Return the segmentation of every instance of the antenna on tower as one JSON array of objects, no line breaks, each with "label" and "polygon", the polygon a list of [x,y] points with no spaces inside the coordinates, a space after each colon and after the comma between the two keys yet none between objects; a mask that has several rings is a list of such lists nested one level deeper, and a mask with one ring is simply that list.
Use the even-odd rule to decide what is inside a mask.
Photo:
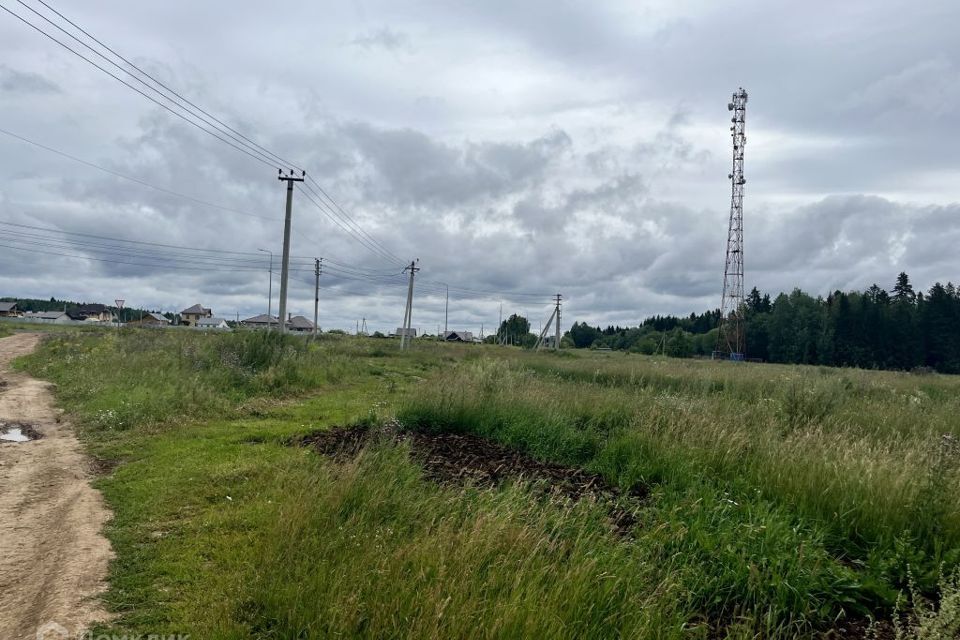
[{"label": "antenna on tower", "polygon": [[731,181],[731,204],[728,231],[721,311],[717,347],[713,357],[728,357],[732,360],[743,360],[745,355],[745,320],[743,240],[743,198],[745,179],[743,173],[745,138],[745,117],[748,94],[742,87],[732,97],[727,109],[733,113],[730,127],[733,143],[732,171],[728,176]]}]

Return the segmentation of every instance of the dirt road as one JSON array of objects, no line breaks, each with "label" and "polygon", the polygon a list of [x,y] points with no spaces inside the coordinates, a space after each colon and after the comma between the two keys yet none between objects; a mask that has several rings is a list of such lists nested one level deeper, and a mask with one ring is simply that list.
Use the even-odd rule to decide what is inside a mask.
[{"label": "dirt road", "polygon": [[108,563],[112,553],[109,543],[100,531],[110,516],[99,493],[91,487],[88,462],[70,425],[59,421],[48,384],[9,370],[12,359],[31,352],[39,340],[37,335],[22,334],[0,339],[0,423],[25,423],[33,426],[42,437],[32,441],[13,443],[0,440],[0,639],[38,638],[38,628],[48,625],[47,640],[61,639],[64,628],[73,637],[92,623],[107,617],[96,596],[104,589]]}]

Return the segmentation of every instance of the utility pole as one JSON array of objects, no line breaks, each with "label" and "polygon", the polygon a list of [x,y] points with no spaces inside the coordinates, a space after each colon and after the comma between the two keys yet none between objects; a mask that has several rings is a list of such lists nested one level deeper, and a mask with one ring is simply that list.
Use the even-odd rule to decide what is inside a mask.
[{"label": "utility pole", "polygon": [[559,350],[560,338],[561,298],[563,297],[558,292],[555,297],[555,306],[550,316],[541,331],[534,347],[535,350],[540,350],[543,345],[545,337],[555,319],[555,350]]},{"label": "utility pole", "polygon": [[501,334],[503,330],[502,311],[502,300],[499,306],[499,314],[498,325],[497,340],[498,344],[505,344],[505,336],[502,336]]},{"label": "utility pole", "polygon": [[302,172],[300,177],[296,177],[291,169],[288,175],[284,175],[282,169],[278,169],[278,180],[287,182],[283,248],[281,272],[279,320],[280,320],[279,329],[282,334],[286,331],[286,316],[290,242],[292,207],[293,187],[295,182],[303,182],[305,178],[305,171]]},{"label": "utility pole", "polygon": [[421,269],[415,265],[419,260],[411,261],[410,265],[404,268],[404,272],[409,271],[409,284],[404,319],[404,323],[401,334],[401,342],[400,347],[402,351],[408,347],[410,340],[409,332],[412,325],[412,304],[415,273]]},{"label": "utility pole", "polygon": [[271,329],[272,298],[272,273],[273,255],[272,251],[260,248],[257,250],[259,251],[268,253],[270,258],[269,263],[269,273],[268,296],[267,325],[268,333]]},{"label": "utility pole", "polygon": [[556,320],[555,351],[559,351],[560,347],[561,333],[561,294],[557,293],[556,296],[556,314],[555,312]]},{"label": "utility pole", "polygon": [[449,285],[445,284],[446,289],[445,306],[445,315],[444,330],[444,334],[446,334],[448,330],[448,319],[449,297]]},{"label": "utility pole", "polygon": [[322,258],[315,258],[315,300],[314,319],[313,336],[315,340],[318,333],[318,315],[319,293],[319,285],[320,277],[322,274]]}]

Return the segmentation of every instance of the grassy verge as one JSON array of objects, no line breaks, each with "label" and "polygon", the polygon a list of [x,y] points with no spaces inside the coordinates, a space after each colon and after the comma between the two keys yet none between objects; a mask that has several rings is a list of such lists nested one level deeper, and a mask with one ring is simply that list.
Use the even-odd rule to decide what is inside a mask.
[{"label": "grassy verge", "polygon": [[943,567],[950,571],[960,560],[960,461],[955,444],[960,436],[958,379],[796,367],[734,367],[727,363],[691,362],[637,357],[560,359],[531,356],[519,361],[488,360],[466,364],[423,387],[400,410],[401,421],[423,428],[472,431],[549,459],[584,466],[621,485],[646,484],[656,490],[651,515],[664,531],[683,531],[669,548],[688,557],[713,583],[702,605],[712,619],[746,614],[751,620],[774,620],[776,629],[822,629],[840,617],[889,611],[911,578],[923,589],[934,588]]},{"label": "grassy verge", "polygon": [[[59,400],[76,419],[88,450],[113,470],[97,480],[116,516],[107,531],[117,551],[107,602],[119,615],[108,631],[116,633],[188,633],[205,638],[371,637],[806,638],[853,618],[891,614],[899,590],[913,583],[917,603],[932,591],[939,568],[956,566],[959,486],[951,445],[957,433],[958,380],[796,367],[747,367],[602,354],[558,358],[485,347],[422,344],[403,356],[385,341],[333,337],[313,343],[272,335],[129,331],[114,333],[52,335],[19,366],[56,383]],[[518,485],[496,490],[440,487],[424,480],[402,448],[382,443],[345,465],[285,444],[289,437],[332,425],[383,420],[393,414],[425,428],[474,431],[549,459],[589,468],[624,486],[643,483],[652,493],[629,540],[613,537],[598,508],[548,503]],[[952,621],[936,612],[928,626]]]}]

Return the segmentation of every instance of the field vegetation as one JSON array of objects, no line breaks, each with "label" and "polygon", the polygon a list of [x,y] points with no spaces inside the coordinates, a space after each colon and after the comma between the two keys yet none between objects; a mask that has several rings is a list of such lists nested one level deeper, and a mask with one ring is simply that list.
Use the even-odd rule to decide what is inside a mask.
[{"label": "field vegetation", "polygon": [[[804,638],[831,632],[848,637],[950,638],[960,632],[957,579],[960,550],[960,378],[827,368],[709,362],[588,351],[540,355],[506,347],[420,343],[403,355],[387,340],[329,336],[315,342],[260,333],[125,332],[55,333],[18,365],[56,383],[59,400],[80,425],[82,437],[103,472],[97,481],[116,515],[108,532],[117,552],[107,601],[117,614],[111,632],[189,633],[203,638],[375,637]],[[601,504],[552,500],[521,482],[492,489],[432,482],[401,443],[376,441],[354,458],[336,461],[292,444],[298,436],[343,424],[381,425],[395,416],[404,429],[474,433],[548,460],[597,472],[616,485],[645,495],[628,536],[613,532]],[[869,631],[870,619],[888,621]]]}]

